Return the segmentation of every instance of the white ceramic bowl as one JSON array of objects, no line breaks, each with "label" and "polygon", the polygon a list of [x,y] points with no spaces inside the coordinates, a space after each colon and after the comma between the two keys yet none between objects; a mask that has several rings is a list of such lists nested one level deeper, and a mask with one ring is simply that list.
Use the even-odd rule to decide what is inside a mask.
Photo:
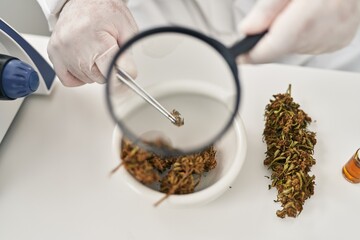
[{"label": "white ceramic bowl", "polygon": [[[237,116],[232,126],[222,139],[219,140],[215,145],[217,152],[217,164],[216,168],[207,173],[206,176],[201,179],[200,183],[196,188],[194,193],[182,195],[171,195],[159,205],[161,206],[182,207],[199,206],[213,201],[226,191],[236,178],[240,172],[246,157],[247,145],[245,130],[240,116]],[[149,204],[154,204],[165,196],[165,194],[146,186],[139,182],[122,166],[116,173],[121,175],[122,178],[129,187],[131,189],[149,202]],[[120,150],[122,134],[118,127],[115,127],[113,134],[113,147],[116,160],[121,162],[120,155]]]}]

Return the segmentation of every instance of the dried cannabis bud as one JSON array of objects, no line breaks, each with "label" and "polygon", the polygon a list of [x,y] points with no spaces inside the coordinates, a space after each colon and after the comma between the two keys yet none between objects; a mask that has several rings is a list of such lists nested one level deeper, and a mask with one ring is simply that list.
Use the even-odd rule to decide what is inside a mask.
[{"label": "dried cannabis bud", "polygon": [[[211,170],[216,167],[216,157],[215,159],[216,152],[213,146],[210,147],[199,153],[186,156],[178,157],[165,177],[161,179],[160,191],[166,193],[166,197],[172,194],[185,194],[192,193],[200,181],[202,174]],[[160,202],[164,199],[162,199],[156,203],[157,206]]]},{"label": "dried cannabis bud", "polygon": [[180,112],[176,111],[178,110],[173,109],[171,113],[175,118],[175,122],[174,124],[179,127],[184,125],[184,118],[179,117],[181,116]]},{"label": "dried cannabis bud", "polygon": [[[122,139],[121,150],[121,157],[123,161],[122,164],[129,173],[135,178],[139,181],[144,184],[151,184],[159,180],[160,176],[158,172],[153,170],[157,168],[157,167],[161,169],[165,168],[164,164],[166,163],[157,162],[154,155],[144,150],[133,144],[130,141]],[[152,164],[150,162],[156,162],[156,166]]]},{"label": "dried cannabis bud", "polygon": [[291,84],[286,93],[274,95],[274,99],[266,106],[265,113],[265,128],[263,134],[263,138],[267,145],[266,158],[263,163],[272,170],[271,178],[272,183],[268,188],[276,187],[278,193],[276,202],[282,203],[282,209],[276,212],[278,217],[283,218],[287,216],[291,217],[295,217],[301,213],[305,200],[309,198],[314,194],[315,176],[310,176],[311,167],[316,163],[313,157],[314,147],[316,143],[316,133],[307,130],[307,126],[312,122],[311,118],[301,109],[299,104],[293,102],[291,95]]},{"label": "dried cannabis bud", "polygon": [[[127,171],[136,179],[145,185],[149,185],[157,182],[160,183],[160,187],[159,191],[166,193],[165,197],[159,200],[155,205],[156,206],[169,196],[173,194],[186,194],[194,192],[195,188],[199,183],[203,173],[208,172],[216,167],[216,151],[213,145],[198,153],[189,155],[174,157],[164,157],[142,149],[128,140],[122,138],[121,153],[122,163],[111,172],[114,173],[119,167],[124,166]],[[165,148],[171,148],[165,143],[160,140],[152,143]]]}]

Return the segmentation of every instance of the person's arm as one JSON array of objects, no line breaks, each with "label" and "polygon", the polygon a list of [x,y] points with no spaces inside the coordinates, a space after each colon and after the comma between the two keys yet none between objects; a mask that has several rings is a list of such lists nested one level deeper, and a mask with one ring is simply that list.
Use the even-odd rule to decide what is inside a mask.
[{"label": "person's arm", "polygon": [[248,35],[259,33],[268,29],[269,31],[252,51],[248,54],[241,57],[238,61],[248,63],[264,63],[273,61],[290,54],[318,54],[332,52],[341,49],[350,43],[359,29],[360,17],[360,0],[263,0],[259,0],[252,10],[240,25],[240,31]]}]

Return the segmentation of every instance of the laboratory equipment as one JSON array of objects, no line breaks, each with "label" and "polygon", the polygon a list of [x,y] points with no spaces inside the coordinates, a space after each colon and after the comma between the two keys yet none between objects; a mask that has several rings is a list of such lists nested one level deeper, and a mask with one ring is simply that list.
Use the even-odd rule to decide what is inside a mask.
[{"label": "laboratory equipment", "polygon": [[39,94],[49,94],[51,91],[55,77],[55,72],[49,64],[31,44],[25,39],[14,29],[8,24],[0,18],[0,144],[3,139],[7,131],[14,119],[25,98],[29,95],[34,93]]},{"label": "laboratory equipment", "polygon": [[120,168],[116,169],[123,182],[133,191],[146,201],[148,205],[154,205],[166,197],[166,200],[159,205],[159,207],[180,208],[203,206],[218,198],[229,189],[240,173],[246,159],[247,151],[247,139],[244,125],[241,118],[238,114],[228,131],[224,135],[214,146],[217,152],[216,156],[217,162],[216,167],[206,174],[197,185],[193,193],[183,194],[175,194],[167,198],[165,193],[160,192],[160,184],[156,184],[146,185],[138,181],[123,165],[122,152],[120,148],[122,136],[122,132],[117,125],[113,133],[113,156],[115,161],[120,163]]},{"label": "laboratory equipment", "polygon": [[[240,85],[235,57],[249,51],[262,37],[265,33],[246,37],[229,48],[217,41],[191,29],[179,27],[162,27],[145,31],[135,36],[123,45],[113,60],[108,73],[106,90],[107,102],[112,116],[126,138],[151,151],[161,154],[188,154],[197,152],[213,144],[222,137],[232,124],[234,119],[238,112],[240,101]],[[136,72],[134,79],[137,84],[154,98],[169,112],[179,112],[184,120],[184,126],[177,127],[160,113],[157,108],[147,102],[135,91],[130,90],[128,84],[124,84],[124,80],[119,76],[119,72],[127,71],[126,67],[131,72]],[[164,137],[170,139],[171,150],[156,146],[148,140],[141,137],[152,132],[160,138]],[[155,135],[152,140],[156,141]]]},{"label": "laboratory equipment", "polygon": [[360,149],[357,149],[355,153],[352,156],[346,163],[343,167],[342,170],[343,175],[349,182],[354,183],[360,183]]},{"label": "laboratory equipment", "polygon": [[141,97],[160,112],[162,114],[171,121],[174,125],[179,126],[185,125],[184,124],[184,120],[180,117],[180,113],[176,111],[170,112],[165,108],[155,99],[140,86],[135,81],[131,76],[130,74],[118,67],[117,72],[117,79],[121,81],[134,91]]}]

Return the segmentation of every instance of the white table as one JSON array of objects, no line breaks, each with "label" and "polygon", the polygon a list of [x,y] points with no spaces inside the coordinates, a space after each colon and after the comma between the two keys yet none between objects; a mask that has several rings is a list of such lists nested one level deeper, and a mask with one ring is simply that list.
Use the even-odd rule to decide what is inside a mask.
[{"label": "white table", "polygon": [[[104,86],[95,84],[74,88],[65,88],[59,82],[50,96],[32,96],[28,98],[0,147],[0,240],[7,240],[59,240],[77,240],[120,239],[124,240],[163,239],[205,239],[357,239],[360,214],[360,185],[349,184],[341,175],[341,168],[360,145],[360,74],[337,72],[273,65],[243,67],[242,78],[243,96],[240,111],[248,134],[248,154],[242,170],[236,181],[226,193],[213,202],[201,208],[181,209],[155,208],[127,187],[118,174],[109,178],[108,173],[118,162],[112,157],[111,140],[114,124],[110,117],[105,103]],[[310,126],[317,134],[318,142],[315,149],[316,165],[312,168],[316,178],[315,195],[306,201],[303,211],[298,218],[279,219],[274,213],[281,205],[273,202],[277,193],[275,189],[268,190],[269,179],[265,178],[270,173],[263,165],[265,145],[262,141],[262,133],[264,126],[264,108],[273,94],[285,92],[290,82],[292,86],[292,96],[316,122]]]}]

